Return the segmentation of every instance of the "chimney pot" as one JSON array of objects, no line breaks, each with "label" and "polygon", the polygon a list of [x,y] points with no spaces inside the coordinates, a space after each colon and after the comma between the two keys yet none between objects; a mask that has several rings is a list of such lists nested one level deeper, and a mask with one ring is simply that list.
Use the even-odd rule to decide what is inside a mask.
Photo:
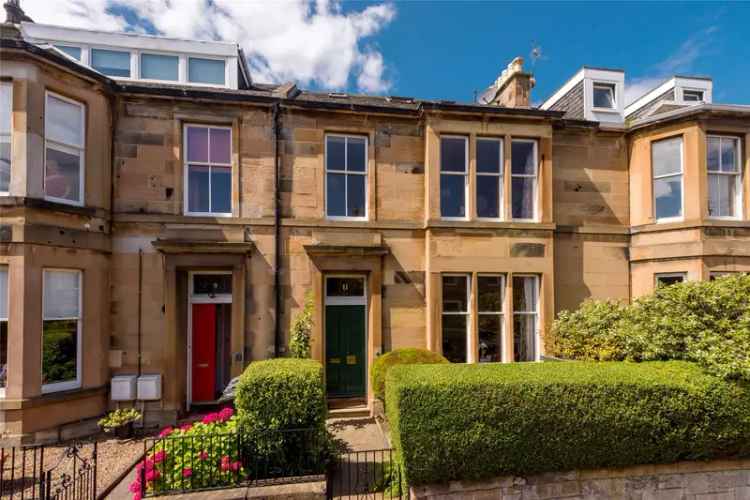
[{"label": "chimney pot", "polygon": [[523,72],[523,57],[515,57],[501,73],[495,82],[496,93],[494,98],[490,103],[505,107],[529,107],[531,89],[536,84],[532,74]]}]

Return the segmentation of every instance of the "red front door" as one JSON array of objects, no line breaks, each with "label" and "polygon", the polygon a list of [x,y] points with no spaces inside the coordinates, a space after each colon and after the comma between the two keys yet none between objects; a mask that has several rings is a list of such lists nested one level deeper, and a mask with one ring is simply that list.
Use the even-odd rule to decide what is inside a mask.
[{"label": "red front door", "polygon": [[216,353],[216,304],[192,304],[192,401],[198,402],[205,401],[211,401],[215,399],[216,365],[215,367]]}]

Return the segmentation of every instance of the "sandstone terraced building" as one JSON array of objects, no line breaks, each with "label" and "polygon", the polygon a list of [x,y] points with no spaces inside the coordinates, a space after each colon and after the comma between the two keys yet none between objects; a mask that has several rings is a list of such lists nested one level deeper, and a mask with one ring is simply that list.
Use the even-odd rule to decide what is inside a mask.
[{"label": "sandstone terraced building", "polygon": [[677,76],[625,107],[623,71],[584,67],[539,107],[529,106],[533,78],[516,59],[476,104],[305,91],[292,84],[269,85],[254,82],[238,45],[79,30],[24,22],[14,11],[0,30],[0,432],[6,440],[56,439],[80,432],[109,407],[133,404],[146,409],[148,419],[170,420],[191,407],[216,400],[224,385],[252,361],[286,354],[289,324],[309,293],[315,305],[312,356],[324,363],[329,397],[371,402],[368,371],[377,355],[399,347],[416,346],[440,352],[456,363],[534,361],[544,357],[544,336],[558,311],[575,308],[586,298],[630,299],[651,292],[658,281],[706,280],[719,273],[750,271],[750,106],[713,104],[711,79]]}]

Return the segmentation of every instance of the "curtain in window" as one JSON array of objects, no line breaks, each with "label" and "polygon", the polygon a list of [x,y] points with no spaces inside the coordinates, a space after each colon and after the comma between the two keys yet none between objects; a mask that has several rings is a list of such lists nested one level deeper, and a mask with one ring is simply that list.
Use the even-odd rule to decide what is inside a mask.
[{"label": "curtain in window", "polygon": [[513,319],[514,333],[514,360],[519,361],[532,361],[536,359],[536,339],[538,316],[537,304],[538,298],[538,278],[534,276],[513,276],[513,299],[514,315]]},{"label": "curtain in window", "polygon": [[80,305],[80,273],[76,272],[48,270],[44,272],[43,311],[44,316],[42,345],[42,376],[44,385],[67,383],[63,385],[54,385],[55,390],[61,390],[75,387],[79,382],[79,368],[78,364]]}]

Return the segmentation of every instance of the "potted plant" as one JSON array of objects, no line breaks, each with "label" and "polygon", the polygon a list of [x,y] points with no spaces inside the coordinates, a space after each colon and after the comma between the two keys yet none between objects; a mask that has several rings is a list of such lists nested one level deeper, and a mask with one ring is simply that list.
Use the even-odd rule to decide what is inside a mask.
[{"label": "potted plant", "polygon": [[134,408],[128,408],[126,409],[118,409],[110,412],[103,418],[99,420],[98,425],[106,432],[113,432],[118,439],[127,439],[133,437],[133,423],[142,418],[141,412]]}]

